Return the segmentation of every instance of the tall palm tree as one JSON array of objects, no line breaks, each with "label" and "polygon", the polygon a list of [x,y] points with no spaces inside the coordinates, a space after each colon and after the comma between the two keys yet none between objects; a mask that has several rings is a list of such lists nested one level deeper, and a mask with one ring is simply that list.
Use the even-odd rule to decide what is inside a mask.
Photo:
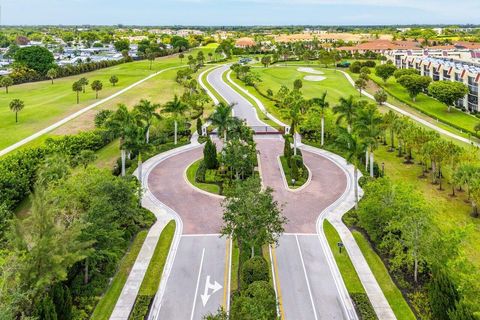
[{"label": "tall palm tree", "polygon": [[122,166],[121,171],[121,175],[125,177],[125,167],[127,146],[125,143],[128,134],[131,128],[135,126],[135,120],[132,114],[128,111],[127,107],[123,104],[119,104],[117,109],[109,118],[106,122],[105,126],[120,138],[121,164]]},{"label": "tall palm tree", "polygon": [[297,140],[296,129],[299,124],[301,120],[301,117],[298,106],[293,106],[290,110],[288,117],[290,118],[291,122],[291,133],[293,137],[294,147],[294,155],[297,155]]},{"label": "tall palm tree", "polygon": [[366,147],[356,134],[352,134],[346,129],[342,127],[338,127],[337,143],[347,150],[347,155],[346,160],[354,166],[354,183],[355,205],[355,209],[358,209],[358,200],[359,202],[358,193],[358,168],[360,164],[360,159],[362,156]]},{"label": "tall palm tree", "polygon": [[390,152],[394,151],[395,147],[394,143],[395,129],[395,122],[398,121],[399,117],[394,111],[390,110],[387,114],[384,115],[383,119],[386,129],[390,130],[389,131],[391,144],[389,150]]},{"label": "tall palm tree", "polygon": [[142,186],[143,182],[143,176],[142,178],[143,172],[143,163],[142,159],[145,152],[151,150],[152,146],[147,143],[143,128],[139,126],[133,125],[128,125],[126,131],[125,148],[132,151],[132,152],[137,153],[138,165],[138,177],[140,184],[139,191],[138,189],[139,195],[139,201],[141,201]]},{"label": "tall palm tree", "polygon": [[19,112],[23,109],[25,105],[23,101],[19,99],[14,99],[10,102],[9,107],[12,112],[15,112],[15,116],[16,124],[18,121],[18,112]]},{"label": "tall palm tree", "polygon": [[321,146],[325,145],[324,144],[324,133],[325,113],[325,109],[329,107],[329,103],[326,101],[327,91],[326,91],[318,98],[314,98],[311,100],[313,104],[319,106],[321,109]]},{"label": "tall palm tree", "polygon": [[232,111],[234,104],[227,104],[221,101],[216,107],[215,111],[209,118],[213,126],[217,126],[219,134],[223,132],[224,139],[224,143],[228,142],[227,141],[227,131],[229,126],[232,121]]},{"label": "tall palm tree", "polygon": [[156,112],[161,106],[158,104],[152,103],[148,100],[142,98],[138,104],[134,106],[134,110],[138,119],[144,124],[144,128],[145,140],[148,145],[149,141],[150,129],[152,123],[154,119],[161,119],[161,115]]},{"label": "tall palm tree", "polygon": [[374,156],[373,152],[376,148],[377,144],[377,139],[381,132],[382,117],[378,111],[376,105],[368,104],[365,108],[359,109],[355,123],[355,130],[368,146],[366,153],[366,163],[368,163],[368,155],[370,152],[370,176],[373,177],[374,175],[373,168],[374,160]]},{"label": "tall palm tree", "polygon": [[339,124],[343,121],[346,121],[347,127],[348,132],[351,132],[352,126],[356,115],[356,111],[358,106],[354,97],[351,95],[347,98],[341,97],[338,104],[332,108],[333,112],[338,115],[336,123]]},{"label": "tall palm tree", "polygon": [[177,117],[182,115],[188,110],[189,106],[179,99],[177,95],[175,95],[173,100],[170,101],[165,104],[163,111],[169,113],[173,114],[175,118],[174,122],[175,126],[174,133],[174,143],[176,146],[177,142],[177,132],[178,128]]}]

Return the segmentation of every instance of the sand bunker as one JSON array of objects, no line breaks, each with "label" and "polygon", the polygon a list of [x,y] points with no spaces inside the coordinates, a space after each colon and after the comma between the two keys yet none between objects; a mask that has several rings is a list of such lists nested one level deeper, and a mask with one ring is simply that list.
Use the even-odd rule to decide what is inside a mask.
[{"label": "sand bunker", "polygon": [[318,76],[308,75],[310,76],[305,76],[304,79],[306,81],[321,81],[327,78],[323,76]]},{"label": "sand bunker", "polygon": [[297,71],[302,72],[314,74],[325,74],[322,71],[316,70],[312,68],[308,67],[299,67],[297,70]]}]

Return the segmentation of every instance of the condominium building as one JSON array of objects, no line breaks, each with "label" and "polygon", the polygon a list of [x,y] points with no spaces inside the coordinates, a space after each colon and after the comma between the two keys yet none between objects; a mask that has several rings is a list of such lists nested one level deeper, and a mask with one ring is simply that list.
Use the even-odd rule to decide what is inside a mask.
[{"label": "condominium building", "polygon": [[399,68],[415,68],[422,75],[431,77],[433,81],[439,81],[444,80],[462,82],[468,87],[469,93],[462,99],[457,102],[457,107],[461,108],[470,112],[480,112],[480,101],[479,97],[480,77],[480,51],[472,50],[443,50],[439,49],[433,50],[422,50],[401,50],[385,52],[385,56]]}]

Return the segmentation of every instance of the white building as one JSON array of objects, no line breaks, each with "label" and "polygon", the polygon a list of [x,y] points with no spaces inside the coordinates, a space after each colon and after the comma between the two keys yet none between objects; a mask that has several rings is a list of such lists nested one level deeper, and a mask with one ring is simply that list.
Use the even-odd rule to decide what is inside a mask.
[{"label": "white building", "polygon": [[480,79],[480,51],[472,50],[455,50],[451,51],[441,50],[409,50],[405,51],[392,51],[385,54],[398,68],[415,68],[422,75],[431,77],[433,81],[440,81],[444,80],[462,82],[468,87],[469,93],[462,99],[457,102],[457,106],[469,111],[480,112],[480,101],[479,97]]}]

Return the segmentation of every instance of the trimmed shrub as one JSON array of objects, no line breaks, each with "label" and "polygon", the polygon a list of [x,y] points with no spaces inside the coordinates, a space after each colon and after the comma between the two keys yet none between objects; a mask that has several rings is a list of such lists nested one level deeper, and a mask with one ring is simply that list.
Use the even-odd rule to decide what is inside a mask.
[{"label": "trimmed shrub", "polygon": [[362,67],[362,63],[358,61],[355,61],[349,66],[349,70],[353,73],[360,73],[360,71]]},{"label": "trimmed shrub", "polygon": [[202,160],[199,165],[195,175],[195,181],[197,182],[201,182],[201,183],[205,182],[206,170],[206,166],[204,161]]},{"label": "trimmed shrub", "polygon": [[153,300],[154,297],[149,295],[139,295],[136,300],[132,312],[129,317],[129,320],[144,320],[148,314],[149,308],[150,310],[150,305]]},{"label": "trimmed shrub", "polygon": [[216,146],[215,145],[210,138],[208,138],[203,151],[204,159],[204,161],[206,169],[217,169],[218,167],[218,163]]},{"label": "trimmed shrub", "polygon": [[368,296],[364,293],[354,293],[350,295],[353,301],[358,314],[359,314],[361,320],[377,320],[378,318],[369,300]]},{"label": "trimmed shrub", "polygon": [[241,276],[241,287],[244,288],[248,287],[251,284],[256,281],[269,281],[269,270],[267,261],[263,257],[259,256],[255,256],[248,260],[242,265]]},{"label": "trimmed shrub", "polygon": [[276,301],[274,289],[272,287],[267,281],[256,281],[249,286],[242,294],[234,299],[230,313],[231,320],[247,320],[270,319],[276,319]]},{"label": "trimmed shrub", "polygon": [[376,67],[376,62],[372,60],[369,60],[362,62],[362,66],[365,67],[372,68]]}]

